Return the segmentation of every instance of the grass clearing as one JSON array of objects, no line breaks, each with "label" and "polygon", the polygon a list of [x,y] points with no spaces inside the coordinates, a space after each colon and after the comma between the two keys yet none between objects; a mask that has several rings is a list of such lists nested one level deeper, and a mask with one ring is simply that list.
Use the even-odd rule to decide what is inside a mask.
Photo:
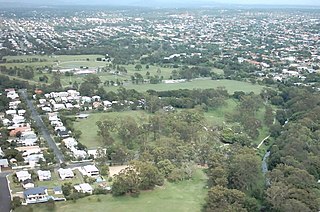
[{"label": "grass clearing", "polygon": [[[123,86],[127,89],[134,89],[140,92],[144,92],[151,89],[151,90],[162,91],[170,90],[189,89],[205,89],[221,87],[225,87],[229,94],[233,94],[236,91],[242,91],[247,93],[252,92],[256,93],[257,95],[265,87],[257,84],[251,84],[251,83],[232,80],[222,80],[200,79],[195,79],[195,80],[188,82],[181,83],[163,84],[164,83],[158,84],[138,84],[140,85],[133,84],[129,84],[125,86]],[[113,90],[113,91],[118,89],[118,87],[106,87],[106,90]]]},{"label": "grass clearing", "polygon": [[82,134],[79,140],[82,144],[86,146],[90,149],[92,148],[96,148],[102,145],[102,144],[98,135],[97,136],[98,128],[96,124],[97,121],[101,121],[107,119],[108,117],[111,118],[122,117],[130,115],[130,116],[138,118],[146,117],[148,116],[146,112],[142,111],[125,111],[123,112],[117,112],[95,113],[91,113],[88,118],[84,119],[78,119],[75,123],[74,121],[74,126],[76,130],[81,130]]},{"label": "grass clearing", "polygon": [[[207,179],[202,169],[198,169],[193,180],[184,181],[179,183],[170,183],[166,182],[164,186],[155,189],[151,191],[145,191],[141,192],[140,196],[136,198],[128,196],[118,197],[114,197],[110,195],[100,195],[92,196],[77,200],[76,202],[69,201],[65,202],[56,202],[55,207],[55,212],[71,212],[86,211],[90,212],[97,211],[119,211],[142,212],[147,212],[151,211],[158,212],[166,211],[183,212],[194,212],[201,211],[207,194],[207,190],[205,187]],[[47,206],[44,204],[31,205],[34,212],[47,211]],[[19,212],[26,211],[25,207],[22,207],[15,211]]]},{"label": "grass clearing", "polygon": [[209,124],[220,125],[224,123],[225,121],[225,115],[234,111],[237,105],[237,101],[231,98],[226,101],[227,104],[226,105],[213,110],[214,109],[209,110],[209,111],[204,113],[206,119]]}]

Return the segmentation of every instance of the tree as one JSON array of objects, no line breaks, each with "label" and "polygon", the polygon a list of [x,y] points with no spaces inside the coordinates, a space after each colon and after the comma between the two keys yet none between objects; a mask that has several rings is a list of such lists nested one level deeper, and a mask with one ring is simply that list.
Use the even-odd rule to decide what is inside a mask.
[{"label": "tree", "polygon": [[136,71],[140,71],[142,69],[142,65],[141,64],[137,64],[135,67]]},{"label": "tree", "polygon": [[117,129],[119,137],[122,139],[123,143],[127,148],[132,149],[135,141],[141,133],[141,131],[135,119],[130,116],[126,116],[128,117],[123,118],[118,121],[118,124]]},{"label": "tree", "polygon": [[98,136],[100,136],[104,145],[107,146],[112,145],[114,142],[114,140],[111,135],[111,132],[114,128],[114,121],[107,119],[109,120],[99,121],[95,124],[97,125],[99,130],[98,131]]},{"label": "tree", "polygon": [[61,188],[64,195],[65,196],[67,197],[68,196],[72,193],[73,186],[72,186],[71,182],[67,183],[64,183]]},{"label": "tree", "polygon": [[260,159],[252,149],[247,148],[243,148],[235,151],[233,155],[230,159],[229,184],[231,188],[234,188],[246,193],[251,194],[256,192],[260,189],[258,183],[263,181],[261,168]]},{"label": "tree", "polygon": [[266,125],[270,127],[273,123],[274,117],[272,107],[268,106],[266,106],[265,109],[264,121]]},{"label": "tree", "polygon": [[135,169],[138,173],[140,180],[140,182],[139,189],[143,190],[147,190],[152,189],[157,185],[163,185],[164,181],[164,177],[163,176],[159,171],[156,166],[155,166],[149,162],[146,162],[136,161],[133,163]]},{"label": "tree", "polygon": [[274,210],[285,211],[290,208],[294,206],[298,209],[304,209],[303,211],[317,211],[320,205],[317,195],[318,190],[313,189],[317,187],[314,177],[304,170],[290,166],[284,165],[279,165],[269,173],[268,176],[271,186],[267,189],[266,194],[266,200]]},{"label": "tree", "polygon": [[229,212],[236,211],[244,212],[247,211],[245,207],[245,199],[246,195],[242,192],[238,190],[234,189],[230,189],[219,186],[214,186],[216,187],[211,188],[208,193],[208,197],[206,199],[205,211]]},{"label": "tree", "polygon": [[15,198],[14,196],[11,202],[11,209],[13,209],[13,210],[21,206],[22,203],[20,197],[15,196]]},{"label": "tree", "polygon": [[106,150],[102,148],[98,148],[96,154],[95,161],[99,167],[100,166],[105,165],[107,163],[108,159],[106,152]]},{"label": "tree", "polygon": [[58,90],[62,88],[61,79],[61,77],[59,73],[55,72],[53,75],[53,81],[51,85],[50,85],[53,89]]},{"label": "tree", "polygon": [[166,177],[168,177],[174,169],[175,167],[171,162],[170,160],[166,159],[159,161],[156,165],[161,173]]},{"label": "tree", "polygon": [[114,177],[112,188],[112,194],[116,196],[124,195],[124,194],[128,193],[135,196],[139,195],[140,191],[139,190],[139,186],[141,181],[139,176],[135,169],[133,167],[129,167],[121,171],[120,172],[120,173]]}]

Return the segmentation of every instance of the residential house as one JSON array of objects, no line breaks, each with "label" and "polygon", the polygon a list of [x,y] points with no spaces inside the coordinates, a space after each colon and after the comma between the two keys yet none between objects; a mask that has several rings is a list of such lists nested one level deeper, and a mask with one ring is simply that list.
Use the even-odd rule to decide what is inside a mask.
[{"label": "residential house", "polygon": [[31,179],[27,179],[22,182],[22,187],[25,189],[34,188],[34,184],[32,180]]},{"label": "residential house", "polygon": [[31,179],[31,174],[27,171],[23,171],[25,170],[16,172],[16,176],[17,176],[19,182],[22,182],[28,179]]},{"label": "residential house", "polygon": [[42,181],[46,181],[51,180],[51,172],[49,170],[41,171],[43,170],[38,170],[37,172],[39,180]]},{"label": "residential house", "polygon": [[83,193],[87,193],[92,194],[93,190],[92,186],[91,185],[87,183],[82,183],[84,184],[75,185],[74,188],[79,192]]},{"label": "residential house", "polygon": [[96,166],[92,165],[87,165],[82,167],[83,173],[87,176],[91,177],[95,177],[99,176],[100,173],[99,172],[98,168]]},{"label": "residential house", "polygon": [[58,171],[59,175],[62,180],[69,179],[73,178],[74,176],[74,175],[73,171],[69,168],[65,169],[62,168],[58,169]]},{"label": "residential house", "polygon": [[63,194],[62,188],[59,186],[57,186],[53,188],[53,191],[55,195],[58,195]]},{"label": "residential house", "polygon": [[46,187],[33,187],[35,188],[31,188],[27,189],[23,192],[26,204],[40,203],[49,201],[48,200],[48,196],[47,189]]},{"label": "residential house", "polygon": [[[4,168],[5,168],[9,167],[9,164],[7,159],[0,159],[0,172],[1,174],[1,169]],[[1,151],[2,151],[0,147],[0,157],[1,155]]]},{"label": "residential house", "polygon": [[22,147],[16,147],[16,151],[17,149],[21,154],[22,152],[22,156],[25,157],[33,154],[37,154],[41,152],[41,150],[39,146],[24,146]]},{"label": "residential house", "polygon": [[64,130],[66,131],[58,131],[57,135],[62,138],[68,138],[70,136],[68,131]]},{"label": "residential house", "polygon": [[36,166],[35,165],[40,162],[40,160],[45,161],[44,157],[42,153],[38,154],[34,154],[24,157],[24,161],[27,165],[28,164],[32,166]]}]

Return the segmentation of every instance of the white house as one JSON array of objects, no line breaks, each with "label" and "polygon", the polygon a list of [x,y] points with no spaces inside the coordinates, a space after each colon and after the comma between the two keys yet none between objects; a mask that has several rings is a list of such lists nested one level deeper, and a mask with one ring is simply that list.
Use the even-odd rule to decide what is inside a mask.
[{"label": "white house", "polygon": [[92,186],[91,185],[87,183],[82,183],[84,184],[75,185],[74,188],[79,192],[92,194],[93,190]]},{"label": "white house", "polygon": [[17,115],[13,115],[13,117],[12,122],[16,124],[19,123],[24,123],[25,122],[25,118],[22,116]]},{"label": "white house", "polygon": [[37,172],[39,180],[42,181],[52,180],[51,179],[51,172],[49,170],[45,171],[39,170]]},{"label": "white house", "polygon": [[108,108],[112,106],[112,102],[111,102],[107,100],[105,100],[104,102],[103,100],[103,105]]},{"label": "white house", "polygon": [[63,104],[53,104],[53,111],[57,111],[65,109],[65,105]]},{"label": "white house", "polygon": [[94,96],[90,99],[92,99],[92,101],[100,101],[101,99],[101,97],[99,96]]},{"label": "white house", "polygon": [[27,171],[23,171],[25,170],[16,172],[16,176],[17,176],[19,182],[22,182],[28,179],[31,179],[31,174]]},{"label": "white house", "polygon": [[21,154],[22,152],[22,156],[24,157],[28,156],[32,154],[37,154],[41,152],[41,148],[38,146],[25,146],[21,147],[16,147],[16,151],[17,149]]},{"label": "white house", "polygon": [[37,143],[37,139],[22,139],[17,142],[19,143],[23,146],[35,146]]},{"label": "white house", "polygon": [[73,154],[74,157],[77,158],[83,159],[84,158],[87,156],[87,152],[84,150],[79,150],[73,147],[73,148],[70,149]]},{"label": "white house", "polygon": [[43,154],[41,153],[39,154],[34,154],[24,157],[24,162],[31,165],[35,166],[35,164],[39,162],[41,158],[44,161],[45,160]]},{"label": "white house", "polygon": [[27,179],[22,182],[22,187],[25,189],[34,188],[34,184],[32,180],[31,179]]},{"label": "white house", "polygon": [[74,175],[73,171],[69,168],[65,169],[62,168],[58,169],[58,171],[59,175],[62,180],[67,179],[73,178],[74,176]]},{"label": "white house", "polygon": [[16,115],[17,113],[17,111],[15,110],[8,110],[4,113],[6,113],[6,115]]},{"label": "white house", "polygon": [[70,149],[76,146],[78,143],[74,138],[70,137],[68,138],[66,138],[62,140],[68,149]]},{"label": "white house", "polygon": [[36,187],[34,188],[27,189],[23,192],[24,194],[25,202],[28,204],[34,203],[38,203],[47,202],[48,201],[48,197],[47,188],[45,187]]},{"label": "white house", "polygon": [[52,112],[52,109],[49,107],[42,107],[42,110],[46,112]]},{"label": "white house", "polygon": [[90,177],[95,177],[99,176],[99,171],[97,167],[93,165],[85,165],[87,166],[83,166],[82,169],[84,174]]},{"label": "white house", "polygon": [[24,116],[24,115],[26,112],[26,110],[20,109],[22,110],[18,110],[18,115],[20,116]]},{"label": "white house", "polygon": [[7,94],[7,98],[14,99],[19,98],[19,95],[13,90],[14,91],[9,91]]}]

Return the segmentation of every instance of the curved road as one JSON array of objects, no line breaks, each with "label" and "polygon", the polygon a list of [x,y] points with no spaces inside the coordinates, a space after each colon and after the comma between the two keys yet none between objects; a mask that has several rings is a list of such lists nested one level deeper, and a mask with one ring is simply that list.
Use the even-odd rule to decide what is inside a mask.
[{"label": "curved road", "polygon": [[26,102],[29,109],[31,113],[31,115],[33,119],[36,123],[37,127],[41,130],[43,137],[47,142],[50,148],[53,149],[55,156],[56,161],[59,163],[63,163],[64,161],[64,157],[60,150],[58,148],[55,142],[52,138],[48,130],[40,116],[34,107],[33,103],[29,100],[26,90],[21,89],[19,92],[23,98]]}]

